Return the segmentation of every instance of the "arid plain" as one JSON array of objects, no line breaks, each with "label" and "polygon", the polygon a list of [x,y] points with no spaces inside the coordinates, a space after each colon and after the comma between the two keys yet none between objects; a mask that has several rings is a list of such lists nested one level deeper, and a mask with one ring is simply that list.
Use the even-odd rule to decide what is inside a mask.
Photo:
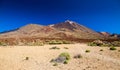
[{"label": "arid plain", "polygon": [[[95,47],[87,46],[86,44],[78,43],[76,44],[71,44],[53,45],[35,46],[16,46],[0,47],[0,70],[120,70],[120,47],[117,47],[117,50],[109,50],[109,47]],[[60,53],[62,53],[63,52],[68,52],[70,54],[70,58],[71,58],[68,63],[69,64],[64,64],[58,63],[58,65],[54,66],[53,67],[53,63],[49,62],[51,61],[51,59],[57,58]],[[79,53],[82,57],[77,59],[73,57],[76,55],[78,55]],[[55,46],[61,49],[49,49]],[[86,50],[90,50],[90,52],[85,52]],[[102,50],[102,51],[99,50],[103,49]]]}]

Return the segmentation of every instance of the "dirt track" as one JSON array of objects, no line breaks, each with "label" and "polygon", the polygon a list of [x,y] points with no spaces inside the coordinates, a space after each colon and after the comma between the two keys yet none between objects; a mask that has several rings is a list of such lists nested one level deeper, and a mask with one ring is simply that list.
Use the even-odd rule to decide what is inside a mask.
[{"label": "dirt track", "polygon": [[[66,45],[54,45],[36,46],[14,46],[4,47],[0,47],[0,70],[120,70],[120,52],[117,51],[120,50],[120,47],[117,47],[117,50],[113,51],[110,51],[108,47],[90,47],[85,44],[70,44]],[[53,66],[53,63],[50,63],[50,60],[56,58],[61,52],[67,52],[71,55],[71,59],[68,64],[58,64],[58,66]],[[82,58],[78,59],[74,59],[73,56],[79,54],[83,55],[82,56]],[[52,47],[53,47],[56,46],[60,48],[59,50],[55,49],[48,49]],[[90,53],[86,53],[85,51],[86,49],[90,50]],[[68,47],[70,49],[64,49],[64,47]],[[27,60],[24,59],[27,57],[29,57],[29,59]],[[100,49],[103,49],[103,51],[100,51]]]}]

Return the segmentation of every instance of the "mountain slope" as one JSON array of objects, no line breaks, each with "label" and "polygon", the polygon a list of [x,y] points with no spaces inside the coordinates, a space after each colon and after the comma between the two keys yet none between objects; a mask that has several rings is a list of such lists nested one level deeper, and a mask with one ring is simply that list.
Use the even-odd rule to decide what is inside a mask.
[{"label": "mountain slope", "polygon": [[89,39],[93,39],[102,38],[103,36],[96,32],[84,26],[72,21],[67,20],[67,21],[60,23],[52,25],[48,25],[52,27],[53,27],[58,30],[65,33],[69,34],[76,38]]},{"label": "mountain slope", "polygon": [[36,37],[51,38],[62,38],[60,39],[65,38],[73,38],[88,39],[100,39],[104,37],[100,34],[84,26],[72,21],[67,20],[67,21],[61,23],[45,26],[44,26],[36,24],[29,24],[18,29],[14,31],[12,31],[5,33],[0,34],[0,37],[3,38],[13,38],[18,37],[16,38],[29,37]]}]

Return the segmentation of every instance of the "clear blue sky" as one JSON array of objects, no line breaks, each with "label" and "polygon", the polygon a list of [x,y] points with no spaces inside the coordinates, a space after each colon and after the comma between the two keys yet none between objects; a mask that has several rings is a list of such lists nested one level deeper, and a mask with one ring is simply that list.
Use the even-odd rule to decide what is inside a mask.
[{"label": "clear blue sky", "polygon": [[120,0],[0,0],[0,32],[13,29],[20,27],[29,23],[37,23],[42,25],[46,25],[55,23],[62,22],[68,19],[74,21],[75,21],[96,31],[105,31],[113,33],[120,33]]}]

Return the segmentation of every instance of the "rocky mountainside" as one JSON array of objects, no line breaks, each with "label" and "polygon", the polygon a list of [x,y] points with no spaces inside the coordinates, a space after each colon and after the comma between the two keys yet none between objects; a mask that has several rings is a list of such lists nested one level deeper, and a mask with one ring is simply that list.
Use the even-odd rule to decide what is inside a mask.
[{"label": "rocky mountainside", "polygon": [[37,37],[41,38],[39,37],[46,38],[62,38],[60,39],[65,38],[73,38],[88,39],[100,39],[104,38],[104,36],[84,26],[72,21],[67,20],[67,21],[59,23],[46,26],[44,26],[36,24],[29,24],[25,26],[19,28],[19,29],[12,31],[7,32],[0,34],[0,38],[21,38],[25,37],[23,38],[28,37]]},{"label": "rocky mountainside", "polygon": [[76,38],[89,39],[94,39],[103,38],[103,35],[101,35],[98,33],[84,26],[72,21],[67,20],[67,21],[56,24],[52,25],[48,25],[54,28],[60,32],[64,33],[69,36]]},{"label": "rocky mountainside", "polygon": [[112,35],[110,33],[106,32],[99,32],[100,34],[106,37],[110,37]]}]

